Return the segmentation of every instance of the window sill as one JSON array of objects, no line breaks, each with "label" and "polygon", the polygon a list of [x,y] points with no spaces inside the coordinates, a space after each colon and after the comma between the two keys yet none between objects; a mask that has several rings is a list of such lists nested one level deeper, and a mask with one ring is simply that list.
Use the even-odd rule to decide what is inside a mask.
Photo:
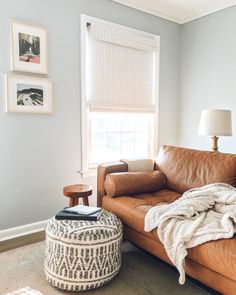
[{"label": "window sill", "polygon": [[97,169],[88,169],[90,170],[79,171],[79,174],[80,172],[82,178],[86,178],[95,177],[97,176]]}]

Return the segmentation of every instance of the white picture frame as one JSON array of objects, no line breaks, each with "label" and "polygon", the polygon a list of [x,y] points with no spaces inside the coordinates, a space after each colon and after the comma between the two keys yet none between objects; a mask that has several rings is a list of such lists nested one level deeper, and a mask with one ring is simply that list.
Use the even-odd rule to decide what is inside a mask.
[{"label": "white picture frame", "polygon": [[48,35],[46,27],[18,21],[10,20],[10,27],[11,67],[11,71],[17,71],[34,73],[43,74],[48,74]]},{"label": "white picture frame", "polygon": [[53,114],[53,105],[52,86],[52,82],[50,79],[46,78],[32,77],[20,75],[10,74],[5,74],[5,98],[6,112],[26,113],[49,114]]}]

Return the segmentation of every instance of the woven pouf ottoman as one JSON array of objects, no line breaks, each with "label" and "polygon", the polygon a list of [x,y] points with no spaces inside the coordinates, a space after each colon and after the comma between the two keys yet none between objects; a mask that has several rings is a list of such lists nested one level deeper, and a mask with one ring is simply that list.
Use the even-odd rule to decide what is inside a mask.
[{"label": "woven pouf ottoman", "polygon": [[69,220],[57,220],[53,218],[48,221],[46,228],[46,243],[45,262],[44,267],[47,280],[53,285],[58,288],[69,291],[82,291],[99,287],[108,282],[117,274],[121,266],[121,252],[122,234],[123,230],[121,221],[112,213],[103,210],[100,217],[99,221]]}]

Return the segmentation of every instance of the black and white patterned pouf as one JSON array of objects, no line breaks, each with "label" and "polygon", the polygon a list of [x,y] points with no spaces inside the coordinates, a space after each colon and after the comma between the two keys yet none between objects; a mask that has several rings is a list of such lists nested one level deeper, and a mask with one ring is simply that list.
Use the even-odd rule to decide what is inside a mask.
[{"label": "black and white patterned pouf", "polygon": [[45,262],[44,267],[47,280],[54,286],[64,290],[73,291],[81,291],[99,287],[108,282],[117,274],[121,266],[121,247],[123,230],[121,221],[112,213],[103,210],[101,215],[99,221],[91,221],[59,220],[53,218],[48,221],[46,228],[46,245]]}]

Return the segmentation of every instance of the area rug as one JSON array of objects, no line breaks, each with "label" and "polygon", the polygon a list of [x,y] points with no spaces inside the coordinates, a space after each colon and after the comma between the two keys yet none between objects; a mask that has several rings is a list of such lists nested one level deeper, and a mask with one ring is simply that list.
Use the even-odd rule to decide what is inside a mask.
[{"label": "area rug", "polygon": [[4,295],[43,295],[42,293],[36,290],[29,287],[24,287],[26,288],[22,288],[6,294]]}]

